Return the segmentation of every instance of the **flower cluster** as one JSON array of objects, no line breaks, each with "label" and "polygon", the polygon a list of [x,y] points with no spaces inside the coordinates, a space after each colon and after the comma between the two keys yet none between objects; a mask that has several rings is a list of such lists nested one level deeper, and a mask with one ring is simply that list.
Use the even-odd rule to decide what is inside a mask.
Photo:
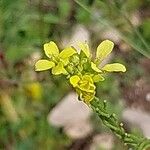
[{"label": "flower cluster", "polygon": [[105,66],[101,67],[99,67],[102,62],[111,52],[113,50],[114,44],[112,41],[106,40],[102,42],[101,42],[97,48],[96,55],[94,59],[93,58],[90,52],[90,49],[87,43],[79,43],[80,52],[78,53],[76,49],[74,47],[70,47],[66,48],[60,52],[56,44],[52,41],[48,43],[44,44],[44,51],[46,55],[49,59],[42,59],[37,61],[35,65],[35,70],[38,71],[42,71],[50,69],[52,69],[52,74],[57,75],[62,74],[66,75],[69,80],[71,84],[75,89],[78,95],[79,95],[79,99],[83,100],[84,102],[88,104],[94,97],[96,92],[95,91],[96,89],[95,82],[103,81],[104,79],[103,74],[107,73],[108,72],[125,72],[126,70],[125,66],[119,63],[106,64]]}]

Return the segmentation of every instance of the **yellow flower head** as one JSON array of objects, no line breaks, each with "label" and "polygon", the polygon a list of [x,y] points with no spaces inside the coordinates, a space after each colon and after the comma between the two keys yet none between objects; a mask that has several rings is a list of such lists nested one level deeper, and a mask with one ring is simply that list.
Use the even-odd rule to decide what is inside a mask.
[{"label": "yellow flower head", "polygon": [[49,60],[45,59],[40,59],[42,60],[37,61],[35,65],[36,71],[40,71],[47,70],[52,68],[52,74],[57,75],[61,74],[65,74],[68,75],[67,78],[70,78],[70,82],[75,89],[79,96],[81,100],[82,100],[88,104],[90,103],[90,101],[94,98],[96,91],[95,93],[96,86],[93,84],[96,82],[102,81],[105,79],[102,75],[103,73],[108,72],[125,72],[126,70],[125,66],[119,63],[107,64],[103,67],[99,68],[100,63],[110,54],[113,49],[114,45],[114,43],[108,40],[106,40],[99,44],[97,48],[96,56],[95,60],[92,60],[92,55],[91,55],[89,47],[87,43],[80,43],[79,46],[81,50],[79,55],[77,52],[73,47],[69,47],[60,52],[56,44],[52,41],[48,43],[44,44],[44,51]]},{"label": "yellow flower head", "polygon": [[35,66],[35,70],[38,71],[42,71],[47,70],[52,68],[52,74],[56,75],[63,74],[67,74],[67,72],[64,67],[69,63],[69,57],[76,53],[76,50],[74,48],[70,47],[64,49],[63,51],[59,52],[59,50],[56,44],[52,41],[51,42],[44,44],[44,49],[45,55],[51,60],[42,59],[36,62]]},{"label": "yellow flower head", "polygon": [[96,86],[95,88],[94,82],[91,76],[89,75],[84,75],[80,77],[77,75],[75,75],[70,78],[70,82],[74,88],[75,88],[77,92],[80,97],[80,99],[84,101],[88,104],[94,97],[95,96],[95,92]]}]

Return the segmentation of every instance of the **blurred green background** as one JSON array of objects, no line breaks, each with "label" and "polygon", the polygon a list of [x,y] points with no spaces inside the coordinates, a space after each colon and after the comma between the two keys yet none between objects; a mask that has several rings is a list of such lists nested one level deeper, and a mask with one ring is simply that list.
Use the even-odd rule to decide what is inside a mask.
[{"label": "blurred green background", "polygon": [[[133,103],[123,100],[127,94],[126,90],[134,84],[137,80],[142,78],[147,83],[149,83],[149,76],[150,40],[150,13],[149,0],[88,0],[13,0],[0,0],[0,149],[13,150],[39,149],[40,150],[64,150],[68,149],[79,150],[88,150],[90,146],[91,140],[94,135],[100,133],[111,133],[106,128],[102,126],[97,117],[93,114],[91,117],[91,121],[94,127],[93,132],[81,140],[74,140],[65,134],[63,129],[52,126],[47,120],[48,114],[61,100],[64,96],[72,90],[65,80],[59,76],[55,77],[51,76],[49,71],[38,73],[34,72],[34,65],[37,60],[43,56],[43,44],[51,40],[55,41],[61,48],[65,47],[63,43],[69,43],[69,39],[71,39],[74,33],[74,29],[78,25],[82,25],[90,35],[90,44],[94,53],[97,45],[104,39],[111,39],[115,44],[113,62],[118,61],[126,65],[127,69],[127,73],[118,75],[114,74],[108,76],[106,81],[98,85],[97,94],[103,99],[107,99],[110,103],[110,111],[116,112],[121,121],[121,113],[124,107],[130,107]],[[127,149],[117,138],[113,137],[114,141],[112,148],[113,150]],[[137,134],[141,134],[139,130],[134,130]]]}]

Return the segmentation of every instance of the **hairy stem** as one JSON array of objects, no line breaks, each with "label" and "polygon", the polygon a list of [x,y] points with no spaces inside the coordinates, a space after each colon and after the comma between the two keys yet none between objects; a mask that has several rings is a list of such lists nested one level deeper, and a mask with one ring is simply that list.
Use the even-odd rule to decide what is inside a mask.
[{"label": "hairy stem", "polygon": [[136,150],[147,150],[145,149],[150,148],[150,140],[143,137],[139,137],[129,133],[127,133],[123,127],[123,124],[119,122],[120,121],[116,118],[115,114],[109,114],[106,107],[107,105],[106,101],[101,101],[99,98],[95,97],[90,103],[90,107],[97,113],[100,119],[101,119],[105,126],[106,126],[115,134],[123,141],[125,145],[127,145],[132,148]]}]

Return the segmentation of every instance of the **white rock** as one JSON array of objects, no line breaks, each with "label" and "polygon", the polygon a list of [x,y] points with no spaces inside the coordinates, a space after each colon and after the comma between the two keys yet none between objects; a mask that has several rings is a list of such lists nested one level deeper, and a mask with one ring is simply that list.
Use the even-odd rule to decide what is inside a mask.
[{"label": "white rock", "polygon": [[111,150],[113,147],[113,142],[114,144],[113,137],[113,136],[109,134],[100,134],[96,135],[93,139],[93,143],[91,145],[90,150],[99,150],[97,149],[101,150],[99,149]]},{"label": "white rock", "polygon": [[113,28],[110,28],[105,31],[101,33],[101,37],[104,39],[108,39],[113,41],[115,44],[119,44],[121,40],[120,41],[120,36],[117,30]]},{"label": "white rock", "polygon": [[146,96],[146,101],[150,102],[150,93],[147,93]]},{"label": "white rock", "polygon": [[36,62],[40,59],[41,59],[41,55],[42,56],[40,52],[38,50],[37,52],[33,52],[29,58],[28,58],[27,62],[29,65],[34,66]]},{"label": "white rock", "polygon": [[[67,96],[62,99],[60,103],[59,102],[50,113],[48,116],[48,122],[53,125],[57,127],[64,127],[66,133],[73,138],[81,138],[85,136],[91,132],[92,131],[92,127],[90,123],[89,124],[89,119],[91,114],[91,110],[82,102],[78,101],[78,98],[76,94],[72,92],[71,94],[70,92]],[[82,133],[81,131],[82,129]]]},{"label": "white rock", "polygon": [[87,120],[81,120],[81,121],[73,123],[74,124],[68,124],[65,128],[65,130],[64,128],[66,134],[73,139],[78,139],[83,138],[90,134],[93,130],[92,124]]},{"label": "white rock", "polygon": [[128,108],[124,110],[123,113],[123,118],[134,125],[138,126],[143,132],[143,134],[146,136],[144,137],[150,138],[150,116],[149,114],[138,109]]},{"label": "white rock", "polygon": [[75,26],[73,30],[72,34],[70,38],[67,38],[67,37],[63,39],[63,41],[62,46],[64,47],[72,45],[73,46],[78,50],[79,50],[79,48],[77,44],[80,42],[84,42],[86,41],[89,45],[90,38],[90,34],[86,27],[82,25],[79,24]]}]

